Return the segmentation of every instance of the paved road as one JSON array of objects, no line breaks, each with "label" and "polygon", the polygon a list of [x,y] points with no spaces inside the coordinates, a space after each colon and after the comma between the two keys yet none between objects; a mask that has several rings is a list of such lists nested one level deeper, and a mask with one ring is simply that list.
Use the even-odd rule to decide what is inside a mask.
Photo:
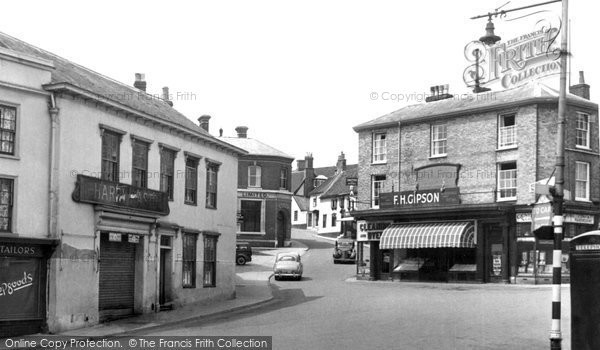
[{"label": "paved road", "polygon": [[[302,231],[295,231],[295,238],[311,248],[303,257],[305,275],[302,281],[272,281],[275,299],[261,308],[221,315],[194,322],[189,322],[153,330],[146,334],[161,335],[246,335],[250,336],[265,335],[273,336],[274,349],[516,349],[549,349],[548,331],[550,327],[551,290],[549,286],[477,285],[383,282],[348,282],[355,269],[354,265],[334,265],[331,258],[332,244]],[[569,349],[570,323],[567,314],[563,316],[563,349]],[[568,288],[563,288],[563,314],[568,310]],[[263,266],[251,264],[241,268],[269,270],[270,262]]]}]

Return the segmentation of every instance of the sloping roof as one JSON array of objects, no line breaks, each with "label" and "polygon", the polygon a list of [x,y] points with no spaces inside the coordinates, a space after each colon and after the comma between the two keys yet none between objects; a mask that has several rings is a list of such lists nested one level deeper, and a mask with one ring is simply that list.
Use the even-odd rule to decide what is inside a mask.
[{"label": "sloping roof", "polygon": [[319,186],[309,193],[310,196],[320,194],[322,198],[332,197],[349,193],[349,186],[346,186],[346,178],[351,177],[358,177],[358,164],[348,165],[345,170],[335,175],[324,182]]},{"label": "sloping roof", "polygon": [[251,138],[229,137],[218,137],[222,140],[235,146],[245,150],[251,155],[273,156],[291,159],[292,161],[295,157],[290,156],[285,153],[266,144],[258,140]]},{"label": "sloping roof", "polygon": [[301,187],[304,183],[305,177],[305,175],[304,171],[294,171],[293,170],[291,179],[292,191],[293,193],[297,193]]},{"label": "sloping roof", "polygon": [[[44,87],[48,90],[58,90],[70,85],[84,91],[89,95],[101,101],[110,101],[122,106],[127,107],[169,123],[173,124],[197,135],[201,135],[206,139],[212,139],[215,143],[222,144],[218,139],[210,134],[158,97],[112,79],[61,57],[20,40],[0,32],[0,47],[28,55],[52,61],[55,67],[51,74],[51,82]],[[237,153],[244,153],[237,149]]]},{"label": "sloping roof", "polygon": [[305,197],[295,195],[293,197],[296,202],[298,206],[301,211],[308,211],[309,209],[309,199]]},{"label": "sloping roof", "polygon": [[[493,91],[476,94],[462,95],[447,99],[407,106],[390,113],[358,125],[354,127],[355,131],[367,130],[372,128],[396,125],[400,122],[416,121],[422,119],[443,116],[463,115],[467,113],[500,108],[507,106],[513,106],[517,103],[551,102],[558,100],[558,92],[542,83],[536,82],[531,82],[516,88],[499,91]],[[598,105],[584,98],[568,93],[567,95],[569,102],[574,102],[586,105],[597,109]]]}]

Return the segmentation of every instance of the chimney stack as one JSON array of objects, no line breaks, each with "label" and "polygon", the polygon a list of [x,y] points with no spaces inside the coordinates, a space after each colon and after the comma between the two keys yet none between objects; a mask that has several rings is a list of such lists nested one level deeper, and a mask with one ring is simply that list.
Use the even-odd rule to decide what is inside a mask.
[{"label": "chimney stack", "polygon": [[299,171],[303,171],[305,169],[306,165],[306,161],[302,159],[303,160],[297,160],[297,170]]},{"label": "chimney stack", "polygon": [[579,84],[575,85],[569,87],[569,91],[570,93],[588,100],[590,99],[590,85],[586,84],[584,78],[584,73],[583,71],[579,71]]},{"label": "chimney stack", "polygon": [[313,158],[312,153],[307,153],[307,155],[305,157],[305,168],[308,169],[313,169]]},{"label": "chimney stack", "polygon": [[147,84],[145,80],[145,74],[141,73],[135,73],[135,78],[134,87],[140,90],[145,92],[146,90]]},{"label": "chimney stack", "polygon": [[170,99],[169,88],[167,87],[163,87],[163,100],[172,107],[173,105],[173,103]]},{"label": "chimney stack", "polygon": [[338,174],[346,170],[346,161],[345,156],[343,152],[341,152],[341,153],[338,157],[338,159],[336,165],[336,174]]},{"label": "chimney stack", "polygon": [[210,115],[203,115],[198,118],[199,126],[207,132],[209,132],[209,121],[211,117]]},{"label": "chimney stack", "polygon": [[427,97],[426,97],[425,101],[428,102],[436,101],[446,99],[452,98],[454,96],[450,94],[449,93],[449,86],[450,85],[447,84],[443,85],[439,85],[430,87],[431,95]]},{"label": "chimney stack", "polygon": [[304,197],[309,197],[310,192],[315,188],[314,186],[315,172],[313,166],[313,158],[312,153],[307,153],[305,157],[304,162],[305,167],[304,169],[305,177],[303,189],[304,189]]},{"label": "chimney stack", "polygon": [[237,131],[238,137],[239,138],[247,138],[247,133],[248,127],[244,126],[239,126],[235,128],[236,133]]}]

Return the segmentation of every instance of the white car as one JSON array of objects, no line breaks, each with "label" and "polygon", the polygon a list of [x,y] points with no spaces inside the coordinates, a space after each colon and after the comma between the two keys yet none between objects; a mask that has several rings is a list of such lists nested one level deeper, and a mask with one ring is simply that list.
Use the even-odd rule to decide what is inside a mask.
[{"label": "white car", "polygon": [[286,253],[278,253],[276,256],[275,263],[273,268],[275,280],[279,280],[283,277],[289,277],[293,278],[297,280],[301,280],[303,271],[303,266],[301,260],[300,254],[296,252],[288,252]]}]

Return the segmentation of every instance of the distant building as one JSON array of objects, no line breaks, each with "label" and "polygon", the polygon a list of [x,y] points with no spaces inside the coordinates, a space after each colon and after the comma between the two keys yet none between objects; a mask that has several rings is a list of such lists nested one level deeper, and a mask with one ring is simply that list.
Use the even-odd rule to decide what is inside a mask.
[{"label": "distant building", "polygon": [[291,183],[291,169],[292,157],[258,140],[247,137],[247,126],[236,127],[237,137],[220,137],[220,139],[247,151],[248,153],[240,158],[238,168],[238,223],[237,236],[238,240],[248,241],[254,246],[283,246],[288,245],[291,238],[291,206],[292,202]]},{"label": "distant building", "polygon": [[101,321],[134,314],[155,312],[194,302],[233,298],[235,294],[234,264],[238,159],[245,151],[214,137],[174,109],[166,91],[164,99],[145,93],[146,82],[140,73],[136,78],[135,87],[131,87],[0,32],[0,237],[0,337],[48,331],[54,333],[97,324]]},{"label": "distant building", "polygon": [[341,222],[344,217],[346,221],[353,221],[348,218],[349,212],[353,207],[358,192],[357,179],[357,165],[346,165],[345,155],[341,153],[335,166],[317,168],[313,168],[313,158],[310,153],[302,160],[297,160],[298,168],[292,175],[294,192],[294,200],[292,208],[294,218],[293,223],[295,227],[307,228],[323,233],[341,232]]}]

